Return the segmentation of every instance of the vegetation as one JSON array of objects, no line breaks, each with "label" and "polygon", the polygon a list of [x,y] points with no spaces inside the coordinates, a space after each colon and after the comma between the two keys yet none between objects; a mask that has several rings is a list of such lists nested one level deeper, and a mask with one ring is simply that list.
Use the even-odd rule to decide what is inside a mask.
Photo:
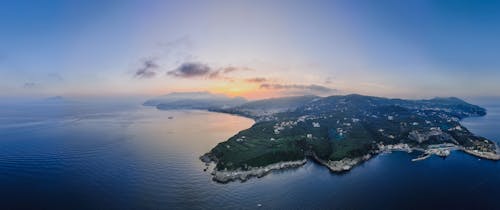
[{"label": "vegetation", "polygon": [[[232,170],[263,166],[282,161],[300,160],[313,153],[319,159],[335,161],[347,158],[357,158],[369,154],[374,154],[381,143],[386,145],[404,143],[414,146],[424,147],[435,144],[449,143],[483,151],[490,151],[496,148],[492,142],[481,137],[476,137],[459,123],[460,119],[470,116],[481,116],[487,113],[483,108],[469,104],[457,98],[439,98],[427,100],[411,100],[393,99],[356,95],[334,96],[322,98],[309,96],[283,99],[273,99],[245,104],[233,108],[213,110],[222,112],[238,114],[257,119],[256,123],[250,128],[240,132],[226,141],[219,144],[205,155],[216,162],[218,170]],[[285,101],[289,101],[291,105],[287,107]],[[278,107],[281,111],[277,112],[273,111]],[[277,105],[272,105],[275,100]]]}]

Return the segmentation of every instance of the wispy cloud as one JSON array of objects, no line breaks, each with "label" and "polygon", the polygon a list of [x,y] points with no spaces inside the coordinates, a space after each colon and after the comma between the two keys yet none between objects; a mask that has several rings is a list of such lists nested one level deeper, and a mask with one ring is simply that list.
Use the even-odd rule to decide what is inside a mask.
[{"label": "wispy cloud", "polygon": [[242,66],[229,66],[221,68],[218,70],[224,73],[229,73],[237,71],[253,71],[253,69],[248,67]]},{"label": "wispy cloud", "polygon": [[222,68],[221,71],[224,73],[228,73],[236,71],[240,70],[239,69],[239,68],[231,66],[227,66],[229,67]]},{"label": "wispy cloud", "polygon": [[338,91],[335,89],[319,85],[311,84],[311,85],[291,84],[278,84],[274,83],[272,84],[268,83],[265,83],[260,85],[261,90],[262,89],[279,90],[306,91],[308,91],[320,93],[330,93]]},{"label": "wispy cloud", "polygon": [[160,65],[158,64],[159,60],[163,64],[167,66],[174,65],[181,63],[188,59],[192,59],[194,57],[188,52],[192,47],[192,42],[189,36],[182,36],[182,37],[166,42],[159,42],[157,45],[158,48],[148,56],[139,61],[141,63],[140,67],[133,70],[134,77],[143,79],[144,78],[152,78],[156,76],[160,73]]},{"label": "wispy cloud", "polygon": [[160,66],[156,63],[154,59],[148,58],[142,62],[142,66],[135,71],[135,77],[140,78],[151,78],[157,75],[156,71]]},{"label": "wispy cloud", "polygon": [[253,83],[260,83],[267,82],[268,80],[267,78],[261,77],[254,77],[256,78],[251,78],[245,79],[246,82]]},{"label": "wispy cloud", "polygon": [[228,77],[224,75],[228,74],[238,71],[252,71],[253,69],[246,67],[242,67],[229,66],[220,68],[214,70],[209,74],[209,78],[212,79],[221,79],[234,80],[234,78]]},{"label": "wispy cloud", "polygon": [[160,67],[156,62],[161,61],[163,67],[168,66],[171,70],[171,66],[178,66],[178,67],[165,73],[169,76],[180,78],[192,78],[215,79],[222,79],[232,81],[236,79],[225,75],[238,71],[251,71],[251,68],[238,66],[211,66],[201,62],[197,62],[198,58],[190,53],[194,44],[189,36],[181,36],[183,37],[166,42],[158,43],[159,51],[154,53],[148,57],[156,59],[149,59],[142,61],[142,66],[134,71],[134,76],[140,78],[152,78],[165,71],[160,71]]}]

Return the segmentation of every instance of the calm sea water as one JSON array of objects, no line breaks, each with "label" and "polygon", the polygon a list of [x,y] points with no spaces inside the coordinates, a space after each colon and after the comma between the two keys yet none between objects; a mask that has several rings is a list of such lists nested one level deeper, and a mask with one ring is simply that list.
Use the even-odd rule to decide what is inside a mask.
[{"label": "calm sea water", "polygon": [[[137,105],[83,104],[22,105],[0,105],[0,209],[229,209],[247,209],[262,208],[295,209],[416,209],[429,208],[452,209],[500,209],[500,163],[482,160],[456,151],[446,159],[432,157],[423,161],[411,162],[415,155],[397,152],[381,155],[342,175],[332,174],[326,168],[311,162],[300,168],[276,172],[259,179],[252,179],[243,183],[237,182],[222,184],[213,182],[198,157],[240,130],[250,127],[254,121],[242,117],[199,111],[163,111]],[[495,140],[500,140],[500,104],[485,104],[489,112],[486,117],[466,119],[463,123],[473,132]]]}]

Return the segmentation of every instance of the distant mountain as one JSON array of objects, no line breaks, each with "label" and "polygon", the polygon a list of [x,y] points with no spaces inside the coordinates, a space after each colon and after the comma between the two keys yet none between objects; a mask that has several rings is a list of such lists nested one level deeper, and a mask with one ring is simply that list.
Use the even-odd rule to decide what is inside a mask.
[{"label": "distant mountain", "polygon": [[229,97],[222,94],[214,94],[207,92],[176,92],[165,95],[146,101],[143,105],[148,106],[155,106],[159,109],[201,109],[224,108],[238,106],[247,102],[247,100],[241,97]]},{"label": "distant mountain", "polygon": [[303,96],[296,96],[276,98],[265,99],[253,101],[237,106],[233,107],[218,109],[212,109],[209,111],[213,111],[227,113],[240,115],[252,118],[259,120],[258,118],[268,116],[272,114],[289,111],[292,111],[308,103],[312,102],[321,98],[321,97],[313,95],[305,95]]},{"label": "distant mountain", "polygon": [[301,106],[307,103],[311,102],[316,99],[319,99],[320,97],[313,95],[305,95],[303,96],[296,96],[277,98],[266,99],[254,101],[249,102],[239,106],[237,107],[241,109],[270,110],[291,110]]},{"label": "distant mountain", "polygon": [[46,101],[62,101],[66,100],[64,97],[60,96],[52,96],[54,97],[50,97],[43,99]]}]

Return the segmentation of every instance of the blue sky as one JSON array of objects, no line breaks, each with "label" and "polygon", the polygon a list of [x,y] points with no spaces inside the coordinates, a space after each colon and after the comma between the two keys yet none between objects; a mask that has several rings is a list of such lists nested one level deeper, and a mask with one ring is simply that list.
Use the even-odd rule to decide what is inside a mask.
[{"label": "blue sky", "polygon": [[500,96],[500,90],[500,1],[426,1],[422,0],[396,1],[216,1],[97,1],[89,0],[43,1],[7,0],[0,3],[0,96],[48,96],[57,95],[72,96],[157,95],[175,91],[210,91],[253,98],[310,93],[322,95],[354,93],[395,97],[416,98],[438,96]]}]

